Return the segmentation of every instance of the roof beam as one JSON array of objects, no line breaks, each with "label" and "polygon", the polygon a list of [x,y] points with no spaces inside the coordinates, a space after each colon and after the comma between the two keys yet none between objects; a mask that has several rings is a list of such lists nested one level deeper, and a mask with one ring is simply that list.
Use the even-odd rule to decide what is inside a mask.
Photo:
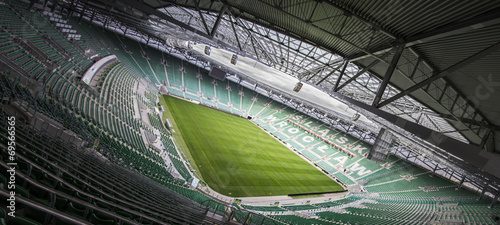
[{"label": "roof beam", "polygon": [[486,135],[484,135],[479,146],[482,150],[484,148],[487,142],[491,135],[494,135],[494,132],[491,130],[489,130]]},{"label": "roof beam", "polygon": [[[342,37],[341,35],[336,33],[332,33],[331,31],[325,29],[314,24],[310,24],[310,26],[315,28],[326,34],[330,35],[334,38],[338,39],[347,44],[353,47],[358,50],[363,52],[379,60],[384,61],[384,59],[366,50],[365,48],[358,45],[352,41],[348,40],[347,39]],[[305,21],[301,18],[298,16],[286,11],[282,11],[282,13],[286,14],[288,16],[301,21],[305,23],[307,23],[307,21]],[[380,29],[381,28],[377,25],[363,19],[357,16],[356,18],[371,26],[372,28],[375,27]],[[323,1],[326,3],[331,4],[335,7],[338,8],[343,11],[348,15],[352,15],[353,14],[344,9],[334,4],[327,1]],[[271,4],[268,2],[263,0],[259,0],[259,2],[266,5],[270,7],[276,7],[275,5]],[[297,33],[294,33],[294,36],[303,36]],[[282,27],[279,29],[286,30],[288,29]],[[331,51],[335,51],[335,49],[328,49]],[[274,21],[266,21],[271,23]],[[288,35],[289,32],[284,33]],[[383,31],[381,30],[381,32],[385,32]],[[390,36],[388,33],[386,34]],[[338,54],[341,55],[343,54]]]},{"label": "roof beam", "polygon": [[425,114],[445,119],[446,120],[453,121],[457,121],[461,122],[465,124],[470,124],[476,126],[482,126],[482,127],[496,131],[500,131],[500,126],[491,124],[484,124],[480,121],[474,119],[466,118],[456,118],[456,117],[452,115],[443,114],[427,112]]},{"label": "roof beam", "polygon": [[349,11],[341,6],[337,5],[340,4],[340,3],[328,1],[323,1],[323,2],[332,6],[342,11],[343,11],[346,16],[351,16],[364,23],[368,25],[374,29],[374,30],[378,30],[380,31],[387,36],[391,38],[396,38],[396,36],[389,32],[373,22],[366,19]]},{"label": "roof beam", "polygon": [[207,34],[210,34],[210,31],[207,24],[202,12],[201,11],[199,7],[200,0],[196,1],[197,5],[196,3],[196,9],[198,12],[200,17],[205,29]]},{"label": "roof beam", "polygon": [[[375,59],[375,60],[366,67],[365,67],[356,74],[349,79],[341,85],[336,89],[333,91],[337,91],[343,88],[348,84],[356,79],[364,73],[368,71],[374,66],[378,64],[382,60]],[[389,51],[380,57],[381,58],[383,59],[389,55],[390,51]]]},{"label": "roof beam", "polygon": [[[258,37],[264,38],[270,41],[271,42],[273,47],[275,46],[274,43],[277,46],[283,46],[292,50],[298,53],[297,56],[301,55],[301,60],[299,63],[295,63],[299,65],[307,58],[312,59],[309,55],[316,47],[316,46],[312,45],[310,45],[315,47],[311,48],[307,54],[301,51],[298,51],[301,49],[302,43],[305,43],[312,44],[308,42],[306,42],[302,39],[295,39],[299,41],[300,41],[297,49],[293,48],[290,47],[279,41],[269,37],[269,35],[266,35],[256,31],[255,29],[250,29],[245,26],[241,20],[237,25],[239,26],[246,31],[250,33],[252,33],[258,35]],[[293,36],[293,34],[286,32],[280,32],[289,36]],[[325,66],[329,66],[331,64],[324,63],[317,61],[318,62],[324,64]],[[299,74],[299,77],[303,75],[304,74]],[[276,32],[276,31],[270,29],[271,31]]]},{"label": "roof beam", "polygon": [[374,99],[372,103],[372,106],[377,107],[388,84],[397,66],[397,64],[402,54],[404,47],[401,45],[397,47],[395,47],[395,53],[388,68],[387,69],[383,79],[378,89]]},{"label": "roof beam", "polygon": [[341,72],[338,77],[334,86],[332,90],[335,91],[339,90],[338,89],[338,87],[343,75],[344,75],[346,69],[349,63],[348,59],[344,60],[344,65]]},{"label": "roof beam", "polygon": [[243,52],[243,50],[240,42],[239,39],[237,32],[234,25],[234,22],[231,15],[229,17],[231,26],[232,26],[233,31],[238,45],[239,50]]},{"label": "roof beam", "polygon": [[220,24],[221,20],[221,19],[223,16],[225,12],[226,8],[226,7],[224,4],[220,11],[213,27],[210,33],[210,36],[213,37],[214,37],[215,34]]},{"label": "roof beam", "polygon": [[500,14],[498,13],[499,9],[497,8],[479,16],[463,21],[446,25],[429,32],[407,38],[405,44],[407,47],[413,45],[428,42],[437,39],[449,36],[456,35],[468,32],[477,29],[493,25],[500,23]]},{"label": "roof beam", "polygon": [[[424,43],[445,37],[462,34],[473,30],[482,28],[486,27],[500,23],[500,15],[498,12],[499,9],[494,9],[487,13],[483,14],[480,16],[456,23],[448,24],[429,32],[421,34],[406,38],[403,43],[399,43],[399,45],[404,45],[405,47],[409,47],[418,44]],[[357,61],[371,56],[371,54],[379,54],[388,51],[392,48],[383,47],[378,49],[372,50],[370,54],[361,53],[356,55],[352,56],[350,61]],[[393,43],[390,45],[394,46],[398,45],[398,43]]]},{"label": "roof beam", "polygon": [[418,69],[418,68],[420,64],[423,60],[423,57],[418,57],[418,59],[415,65],[413,70],[409,76],[410,79],[413,80],[413,78]]},{"label": "roof beam", "polygon": [[252,46],[256,56],[259,61],[260,59],[260,58],[257,50],[255,46],[254,39],[253,41],[253,37],[250,33],[249,36],[249,38],[251,42],[251,44]]},{"label": "roof beam", "polygon": [[[327,68],[333,68],[330,66],[336,65],[344,61],[345,60],[341,58],[334,61],[329,62],[326,64],[322,64],[313,68],[309,70],[299,74],[299,77],[302,77],[312,73],[315,73],[316,71],[320,71]],[[313,60],[311,60],[312,62],[302,67],[306,67],[310,65],[315,61]],[[305,56],[308,57],[310,56]]]},{"label": "roof beam", "polygon": [[339,70],[338,69],[343,65],[341,64],[339,64],[339,65],[324,77],[319,81],[315,84],[318,85],[328,78],[329,77],[335,72]]},{"label": "roof beam", "polygon": [[[121,1],[127,5],[138,9],[148,14],[156,16],[167,21],[184,29],[206,38],[212,39],[212,37],[206,33],[202,32],[197,29],[182,22],[168,15],[167,15],[144,3],[139,2],[134,0],[119,0]],[[114,3],[109,3],[114,5],[117,4],[116,2]],[[105,0],[103,3],[106,2]]]},{"label": "roof beam", "polygon": [[379,108],[390,103],[419,89],[427,85],[428,85],[436,80],[448,75],[459,69],[460,69],[500,49],[500,42],[497,43],[459,62],[452,66],[451,66],[444,70],[436,73],[432,76],[420,82],[405,90],[394,96],[379,104]]},{"label": "roof beam", "polygon": [[315,72],[312,76],[308,77],[306,81],[309,81],[323,71],[323,69],[319,69],[321,70],[317,70],[317,72]]},{"label": "roof beam", "polygon": [[[270,54],[262,49],[266,49],[265,48],[261,46],[260,42],[259,42],[257,37],[255,37],[251,34],[256,34],[262,37],[262,36],[263,35],[258,32],[257,32],[252,28],[256,25],[255,24],[254,22],[250,22],[252,23],[252,27],[248,28],[245,23],[244,21],[240,20],[239,19],[237,25],[241,27],[248,34],[248,38],[245,42],[245,45],[249,38],[251,42],[253,47],[254,47],[254,51],[256,55],[258,54],[255,48],[255,44],[256,45],[261,49],[263,56],[264,57],[268,60],[270,65],[274,66],[280,60],[276,60],[275,56]],[[272,40],[273,39],[265,38],[268,40]],[[257,55],[258,60],[260,61],[259,57]],[[274,49],[274,45],[270,45],[273,47]]]},{"label": "roof beam", "polygon": [[349,103],[356,107],[367,111],[381,119],[385,120],[393,125],[393,130],[397,132],[403,130],[411,133],[420,139],[425,141],[437,147],[433,150],[444,154],[438,148],[442,149],[451,154],[463,160],[469,165],[475,166],[477,168],[482,168],[485,166],[489,159],[479,154],[480,152],[478,147],[450,138],[440,133],[411,121],[407,120],[364,103],[353,99],[336,92],[331,92],[331,94],[337,98]]}]

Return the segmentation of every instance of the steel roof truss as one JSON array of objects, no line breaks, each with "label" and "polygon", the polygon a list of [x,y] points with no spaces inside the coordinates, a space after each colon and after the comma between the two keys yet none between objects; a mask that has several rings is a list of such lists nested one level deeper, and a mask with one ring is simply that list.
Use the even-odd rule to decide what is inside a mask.
[{"label": "steel roof truss", "polygon": [[[351,41],[347,40],[344,38],[343,38],[338,34],[333,33],[323,28],[313,24],[311,24],[311,26],[327,34],[331,35],[336,38],[349,45],[361,51],[366,53],[375,58],[379,60],[384,61],[382,58],[380,58],[376,55],[369,52],[364,48],[360,46],[359,46]],[[297,16],[285,11],[283,11],[281,12],[292,18],[306,22],[304,20]],[[268,3],[268,2],[258,0],[262,3],[271,7],[275,7],[275,6]],[[373,24],[372,26],[367,26],[370,27],[379,27]]]},{"label": "steel roof truss", "polygon": [[[406,41],[401,44],[407,47],[431,41],[437,39],[454,35],[458,35],[469,31],[473,29],[476,29],[494,25],[500,23],[500,14],[498,14],[498,9],[494,9],[489,12],[477,17],[455,23],[456,24],[448,24],[444,26],[429,32],[421,34],[406,38]],[[390,48],[380,48],[375,50],[369,51],[373,54],[378,54],[390,50]],[[356,61],[371,56],[368,54],[360,54],[360,55],[353,57],[352,61]],[[398,44],[394,43],[391,45],[394,46]]]},{"label": "steel roof truss", "polygon": [[398,62],[400,58],[404,48],[402,46],[394,48],[395,53],[388,68],[387,69],[386,73],[378,89],[375,97],[372,103],[372,106],[377,107],[384,93],[392,75],[397,66]]},{"label": "steel roof truss", "polygon": [[219,12],[219,13],[210,33],[210,36],[213,37],[214,37],[215,33],[216,33],[221,21],[222,16],[223,17],[226,10],[226,6],[224,4],[223,6]]},{"label": "steel roof truss", "polygon": [[[348,80],[338,87],[339,88],[333,91],[337,91],[341,89],[354,80],[358,79],[356,78],[358,77],[364,73],[370,70],[373,66],[377,65],[380,61],[380,60],[375,59],[377,60],[375,60],[367,66],[360,70],[360,71],[350,78]],[[380,57],[383,58],[387,57],[390,53],[390,50]]]},{"label": "steel roof truss", "polygon": [[234,23],[234,22],[231,15],[229,15],[230,23],[235,37],[238,45],[239,50],[242,51],[243,51],[243,49],[239,40],[238,33],[235,28]]},{"label": "steel roof truss", "polygon": [[409,94],[425,86],[430,84],[438,79],[450,74],[463,67],[475,61],[500,49],[500,42],[495,44],[459,62],[452,66],[451,66],[444,70],[435,73],[435,74],[428,78],[403,91],[397,95],[392,97],[381,103],[380,102],[380,107],[388,104],[396,99]]},{"label": "steel roof truss", "polygon": [[196,3],[196,9],[198,12],[203,25],[204,25],[205,30],[208,36],[209,34],[210,36],[210,31],[207,24],[202,12],[201,11],[199,7],[200,0],[197,0]]}]

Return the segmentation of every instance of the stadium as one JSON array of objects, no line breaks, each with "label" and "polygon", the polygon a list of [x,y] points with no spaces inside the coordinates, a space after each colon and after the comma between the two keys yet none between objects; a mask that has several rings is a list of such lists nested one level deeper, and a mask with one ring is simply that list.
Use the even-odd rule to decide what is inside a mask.
[{"label": "stadium", "polygon": [[429,1],[369,0],[365,1],[279,0],[0,0],[0,121],[1,170],[0,179],[0,225],[75,224],[461,224],[500,224],[500,210],[497,201],[500,194],[500,106],[498,102],[500,95],[500,1]]}]

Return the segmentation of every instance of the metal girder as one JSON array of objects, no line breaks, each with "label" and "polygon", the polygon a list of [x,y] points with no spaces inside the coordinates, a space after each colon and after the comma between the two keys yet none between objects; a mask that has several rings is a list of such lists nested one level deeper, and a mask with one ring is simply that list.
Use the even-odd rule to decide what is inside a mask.
[{"label": "metal girder", "polygon": [[224,4],[220,11],[213,27],[212,28],[211,33],[210,31],[210,36],[213,37],[214,37],[215,33],[216,33],[218,28],[220,24],[221,19],[223,16],[225,12],[226,8],[226,7]]},{"label": "metal girder", "polygon": [[[313,24],[308,24],[311,26],[329,35],[330,35],[334,38],[338,39],[347,44],[379,60],[384,61],[383,59],[379,57],[375,54],[373,54],[365,49],[364,47],[359,46],[356,44],[344,38],[343,38],[338,34],[333,33],[323,28]],[[282,11],[282,13],[286,14],[288,16],[303,22],[307,24],[307,21],[305,21],[301,18],[298,16],[286,11]],[[270,7],[276,7],[276,6],[266,1],[258,0],[263,4],[267,5]],[[363,21],[366,23],[370,23],[372,28],[374,27],[378,27],[378,25],[376,25],[368,21],[364,20]],[[342,8],[338,8],[340,9],[348,14],[353,14],[349,12]],[[326,3],[332,4],[332,5],[337,8],[339,7],[327,1],[323,1]],[[295,34],[295,36],[301,36],[303,35],[298,34]],[[357,17],[355,17],[361,20],[362,20],[361,18]],[[272,21],[268,21],[266,22],[272,23]],[[285,28],[281,28],[282,30],[286,30]],[[334,51],[334,49],[330,49],[330,51]],[[276,26],[278,25],[273,25]]]},{"label": "metal girder", "polygon": [[[302,45],[303,42],[306,42],[310,44],[315,48],[319,48],[315,44],[309,41],[305,40],[299,36],[295,34],[289,32],[285,30],[281,30],[278,32],[286,35],[286,36],[290,37],[294,37],[295,40],[300,41],[298,44],[298,49],[293,48],[293,49],[289,46],[285,45],[285,41],[276,40],[269,37],[269,35],[265,34],[261,34],[260,32],[254,31],[256,30],[246,28],[242,23],[238,23],[238,26],[242,27],[242,28],[251,33],[254,33],[266,39],[271,41],[272,43],[276,43],[276,44],[287,47],[290,50],[292,50],[298,53],[296,56],[299,55],[304,56],[303,59],[308,58],[312,59],[312,61],[316,61],[309,56],[310,52],[306,54],[301,51],[298,51]],[[229,6],[227,6],[227,11],[228,11],[232,14],[234,14],[233,9]],[[268,29],[272,31],[277,32],[277,31],[267,27],[264,29]],[[331,53],[338,54],[335,52],[330,51],[332,50],[327,50]],[[328,63],[323,63],[325,66],[329,66]],[[318,63],[322,63],[318,61],[317,61]],[[311,51],[313,50],[315,49],[311,49]],[[289,43],[291,43],[290,40]],[[325,50],[327,49],[322,49]]]},{"label": "metal girder", "polygon": [[320,84],[329,77],[335,72],[338,71],[338,70],[342,65],[343,64],[339,64],[339,65],[324,77],[322,79],[315,84],[318,85]]},{"label": "metal girder", "polygon": [[234,24],[233,19],[232,21],[232,16],[230,15],[229,17],[231,26],[237,42],[239,50],[242,51],[243,51],[241,44],[239,40],[239,38],[236,30]]},{"label": "metal girder", "polygon": [[[260,42],[252,35],[252,31],[253,33],[260,34],[256,32],[251,28],[247,28],[244,23],[240,21],[238,24],[241,27],[245,30],[248,35],[248,39],[249,38],[251,42],[257,58],[260,60],[258,56],[258,54],[256,50],[255,45],[257,45],[260,49],[264,49],[261,45],[260,47]],[[276,64],[277,62],[267,51],[261,50],[264,55],[269,61],[272,64]],[[255,23],[252,24],[255,25]],[[268,40],[273,40],[271,39],[270,39]]]},{"label": "metal girder", "polygon": [[86,9],[86,6],[88,5],[84,5],[81,13],[80,14],[78,21],[78,23],[80,23],[85,13]]},{"label": "metal girder", "polygon": [[494,135],[494,132],[491,130],[488,132],[487,133],[485,136],[484,135],[479,146],[482,150],[484,148],[487,142],[491,135]]},{"label": "metal girder", "polygon": [[443,90],[442,91],[442,92],[439,98],[438,97],[438,102],[442,102],[441,101],[450,85],[449,84],[448,82],[447,82]]},{"label": "metal girder", "polygon": [[[494,134],[496,133],[492,132],[491,141],[491,145],[490,147],[491,151],[495,151],[496,149],[495,135]],[[486,149],[488,149],[488,146],[486,146]]]},{"label": "metal girder", "polygon": [[417,71],[420,64],[423,60],[423,58],[421,57],[419,57],[415,65],[413,70],[409,76],[410,79],[413,80],[413,78],[416,72]]},{"label": "metal girder", "polygon": [[306,81],[308,81],[315,77],[316,76],[324,70],[322,69],[320,69],[316,71],[312,76],[308,77]]},{"label": "metal girder", "polygon": [[417,137],[450,153],[470,164],[480,168],[484,167],[488,159],[478,154],[480,149],[474,146],[448,137],[438,132],[437,132],[418,124],[399,117],[392,114],[353,99],[333,91],[331,94],[338,98],[348,102],[354,106],[367,111],[387,121],[400,129],[404,130],[413,134]]},{"label": "metal girder", "polygon": [[[283,46],[287,48],[288,49],[287,51],[293,50],[293,51],[297,52],[296,57],[299,56],[301,56],[301,61],[297,64],[294,65],[300,65],[304,60],[308,58],[311,59],[312,63],[314,60],[309,55],[316,47],[310,49],[310,50],[307,54],[300,51],[296,51],[296,49],[293,49],[288,46],[284,43],[277,40],[271,38],[253,30],[249,30],[245,27],[243,28],[249,31],[247,32],[253,33],[258,35],[259,37],[264,38],[270,41],[270,44],[273,48],[273,50],[276,44],[277,46],[280,50],[281,52],[281,47],[279,46]],[[299,46],[301,45],[303,41],[300,40]]]},{"label": "metal girder", "polygon": [[395,38],[396,36],[389,32],[373,22],[366,19],[351,12],[339,5],[337,5],[342,3],[327,1],[323,1],[323,2],[332,6],[342,11],[343,11],[346,16],[351,16],[364,23],[368,25],[374,29],[374,30],[378,30],[382,33],[391,38]]},{"label": "metal girder", "polygon": [[206,31],[207,35],[210,35],[210,31],[207,24],[202,12],[201,11],[199,7],[199,4],[201,0],[197,0],[199,1],[196,1],[196,9],[198,12],[202,22]]},{"label": "metal girder", "polygon": [[463,118],[457,119],[456,117],[452,115],[441,114],[435,113],[431,113],[427,112],[424,114],[441,118],[452,121],[457,121],[461,122],[465,124],[480,126],[497,131],[500,131],[500,126],[489,124],[481,124],[480,121],[474,120],[475,119]]},{"label": "metal girder", "polygon": [[[473,18],[455,23],[446,25],[429,32],[421,34],[406,38],[404,42],[399,44],[408,47],[419,44],[445,37],[462,34],[468,32],[472,30],[481,28],[493,25],[500,23],[500,14],[498,13],[498,9],[494,9],[489,12]],[[368,54],[361,53],[352,57],[351,61],[355,61],[372,56]],[[379,54],[387,51],[392,48],[383,47],[371,51],[370,50],[371,54]],[[397,43],[392,43],[391,46],[397,46]]]},{"label": "metal girder", "polygon": [[[433,98],[440,104],[445,108],[442,101],[446,91],[446,89],[450,88],[452,90],[466,102],[465,108],[470,107],[474,110],[475,114],[478,114],[478,109],[474,106],[473,106],[471,102],[467,100],[467,97],[462,94],[446,77],[440,78],[446,82],[445,86],[442,91],[441,95],[437,98],[430,95],[429,96]],[[419,54],[417,50],[412,47],[408,47],[408,51],[409,50],[418,57],[417,64],[414,69],[410,77],[413,81],[414,72],[418,69],[419,62],[424,63],[433,71],[438,71],[440,70],[423,56],[424,55]],[[461,115],[452,115],[455,121],[461,122],[467,125],[466,122],[462,122],[462,120],[467,110],[463,110]],[[480,129],[472,130],[470,122],[468,127],[469,127],[472,132],[479,136]],[[426,92],[430,85],[427,85],[425,90]],[[427,105],[427,104],[421,101],[421,104]],[[478,121],[477,120],[476,124],[483,123]],[[451,115],[455,111],[450,111]],[[483,118],[485,116],[481,115]]]},{"label": "metal girder", "polygon": [[[308,73],[312,73],[318,71],[320,71],[324,69],[333,65],[335,65],[339,63],[344,61],[344,59],[342,58],[340,59],[338,59],[332,62],[328,62],[327,64],[321,65],[318,66],[313,68],[308,71],[306,71],[298,75],[299,77],[304,76]],[[306,67],[311,64],[311,63],[305,66],[303,67]],[[311,58],[309,57],[311,56],[307,55],[305,56]]]},{"label": "metal girder", "polygon": [[451,106],[450,107],[449,111],[453,111],[454,107],[456,104],[459,98],[459,95],[456,95],[454,100]]},{"label": "metal girder", "polygon": [[[186,24],[172,17],[167,15],[148,5],[144,3],[138,1],[132,0],[118,0],[130,6],[140,10],[151,15],[153,15],[165,20],[184,29],[192,32],[203,37],[211,39],[212,38],[209,34],[202,32],[197,29]],[[117,4],[115,3],[107,3],[110,4]]]},{"label": "metal girder", "polygon": [[253,41],[253,37],[250,33],[249,35],[249,38],[251,42],[253,49],[258,60],[260,60],[258,52],[255,46],[254,39]]},{"label": "metal girder", "polygon": [[388,85],[393,73],[396,68],[403,51],[403,46],[397,46],[399,47],[395,47],[395,53],[388,68],[387,69],[386,73],[378,89],[374,99],[372,103],[372,106],[377,107],[387,86]]},{"label": "metal girder", "polygon": [[348,60],[344,60],[344,65],[341,72],[338,77],[334,86],[332,90],[336,92],[338,89],[339,84],[342,78],[345,73],[345,71],[349,63],[349,61]]},{"label": "metal girder", "polygon": [[379,104],[379,107],[389,104],[395,100],[407,95],[433,82],[438,79],[448,75],[459,69],[468,65],[500,49],[500,42],[497,43],[459,62],[453,65],[442,71],[436,73],[432,76],[418,83],[396,95]]},{"label": "metal girder", "polygon": [[[333,91],[337,91],[341,89],[351,82],[355,80],[356,78],[360,76],[364,73],[368,71],[374,66],[378,64],[378,63],[382,61],[377,59],[379,58],[376,59],[366,67],[365,67],[356,74],[349,79],[341,85],[336,89]],[[380,57],[383,58],[387,57],[390,53],[390,51],[389,51]]]},{"label": "metal girder", "polygon": [[[120,18],[121,23],[123,23],[129,26],[138,27],[139,27],[140,23],[136,18],[128,14],[123,11],[111,10],[113,8],[118,9],[117,7],[111,6],[105,7],[107,6],[98,6],[94,4],[91,4],[93,10],[91,10],[92,14],[91,13],[90,18],[91,22],[97,19],[98,21],[102,22],[105,27],[109,25],[109,20],[117,20],[114,18]],[[81,9],[74,7],[73,9],[81,14],[85,14],[86,12],[87,5],[83,5],[85,6]],[[99,21],[99,17],[104,19]],[[144,26],[142,29],[147,30]],[[96,15],[96,12],[100,13],[98,14],[100,15]]]}]

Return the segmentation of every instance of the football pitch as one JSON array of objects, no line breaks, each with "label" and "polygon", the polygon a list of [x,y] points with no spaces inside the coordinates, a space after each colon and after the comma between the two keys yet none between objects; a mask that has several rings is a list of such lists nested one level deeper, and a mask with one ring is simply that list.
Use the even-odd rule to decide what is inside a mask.
[{"label": "football pitch", "polygon": [[169,96],[163,96],[162,104],[167,104],[165,108],[169,110],[178,130],[175,130],[177,138],[181,136],[187,148],[189,152],[187,156],[192,159],[192,163],[209,187],[222,194],[235,197],[270,196],[302,193],[339,191],[344,190],[341,186],[308,163],[251,122],[245,119],[186,101]]}]

